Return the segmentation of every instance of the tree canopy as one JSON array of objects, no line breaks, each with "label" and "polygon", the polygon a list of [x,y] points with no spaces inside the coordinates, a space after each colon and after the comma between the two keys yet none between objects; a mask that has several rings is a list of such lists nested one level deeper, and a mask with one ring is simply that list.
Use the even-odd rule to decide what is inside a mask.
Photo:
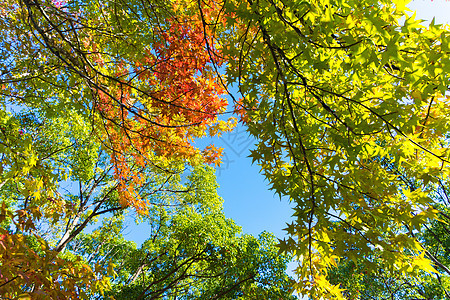
[{"label": "tree canopy", "polygon": [[[449,104],[450,34],[447,25],[425,24],[406,13],[404,0],[316,0],[176,1],[94,0],[4,0],[0,6],[0,150],[1,154],[0,175],[0,292],[10,298],[28,297],[57,298],[121,297],[133,292],[137,298],[169,297],[250,299],[289,298],[290,288],[312,298],[344,299],[346,280],[336,281],[347,268],[363,269],[375,277],[380,268],[394,277],[423,278],[427,274],[439,279],[447,264],[436,247],[447,242],[435,232],[445,231],[449,165]],[[232,129],[238,120],[226,113],[229,106],[256,141],[251,156],[276,194],[294,203],[294,220],[286,229],[288,237],[279,241],[277,251],[270,233],[257,238],[242,234],[233,222],[224,217],[211,168],[203,164],[220,165],[221,150],[213,145],[198,150],[194,140],[206,136],[217,136]],[[139,248],[127,242],[121,233],[126,212],[135,212],[135,218],[150,225],[149,239]],[[290,256],[299,262],[294,283],[283,273]],[[230,93],[231,87],[237,87],[239,96]]]}]

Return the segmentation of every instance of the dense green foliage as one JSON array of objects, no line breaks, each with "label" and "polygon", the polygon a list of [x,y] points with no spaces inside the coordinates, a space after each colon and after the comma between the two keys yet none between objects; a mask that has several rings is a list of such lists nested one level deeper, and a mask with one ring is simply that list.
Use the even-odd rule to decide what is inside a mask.
[{"label": "dense green foliage", "polygon": [[[448,299],[450,295],[450,263],[448,258],[450,251],[449,245],[450,235],[450,229],[447,222],[437,220],[433,220],[422,228],[422,232],[417,235],[418,239],[426,250],[426,254],[433,262],[438,273],[431,274],[426,272],[422,272],[416,277],[403,274],[393,271],[388,271],[389,268],[379,259],[376,252],[372,257],[364,257],[376,263],[373,270],[366,269],[360,259],[351,260],[348,258],[343,258],[337,267],[332,268],[328,274],[330,281],[334,284],[338,284],[345,289],[344,295],[346,299],[426,299],[431,300]],[[442,208],[442,213],[443,219],[448,219],[448,209]]]},{"label": "dense green foliage", "polygon": [[291,289],[290,280],[285,273],[288,257],[278,255],[274,237],[267,233],[262,233],[258,239],[249,235],[242,235],[239,227],[223,215],[221,199],[216,194],[215,178],[211,167],[202,167],[193,171],[188,192],[181,195],[180,200],[184,205],[171,214],[163,207],[156,207],[150,215],[141,220],[150,226],[145,227],[149,238],[138,248],[121,234],[123,230],[123,217],[104,218],[101,227],[88,234],[79,234],[69,248],[70,253],[82,255],[90,264],[99,264],[105,267],[112,264],[117,274],[113,282],[112,290],[106,293],[117,299],[148,299],[172,297],[179,299],[290,299]]}]

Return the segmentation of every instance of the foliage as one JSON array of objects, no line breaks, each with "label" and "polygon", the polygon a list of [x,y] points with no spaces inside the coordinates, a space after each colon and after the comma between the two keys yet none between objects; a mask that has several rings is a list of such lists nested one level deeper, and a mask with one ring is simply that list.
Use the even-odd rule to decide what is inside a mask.
[{"label": "foliage", "polygon": [[431,275],[424,272],[421,277],[406,276],[396,272],[386,272],[386,268],[380,264],[377,269],[370,273],[365,270],[360,263],[355,264],[353,261],[345,261],[336,268],[330,271],[328,277],[331,283],[339,285],[346,290],[343,292],[345,299],[434,299],[448,299],[447,291],[449,282],[447,276],[443,276]]},{"label": "foliage", "polygon": [[[222,61],[218,58],[213,61],[206,47],[203,30],[200,22],[182,15],[176,17],[175,7],[157,2],[149,6],[139,1],[122,3],[118,1],[88,2],[68,1],[58,5],[51,1],[25,1],[17,3],[11,1],[4,4],[0,30],[6,38],[2,45],[4,52],[1,58],[2,68],[2,93],[7,103],[45,110],[46,115],[57,114],[59,109],[70,106],[92,120],[94,136],[103,142],[103,146],[109,148],[115,176],[120,181],[119,192],[123,207],[132,205],[145,213],[145,204],[141,201],[137,190],[142,182],[137,173],[148,164],[162,164],[174,159],[198,164],[204,161],[219,164],[218,149],[209,146],[202,152],[193,146],[192,141],[209,133],[214,136],[233,127],[233,118],[226,122],[217,118],[223,112],[227,104],[212,67],[221,65]],[[214,42],[209,40],[208,47],[214,49]],[[144,33],[141,28],[152,28]]]},{"label": "foliage", "polygon": [[[140,298],[163,298],[174,293],[185,298],[238,298],[273,297],[290,298],[290,279],[285,273],[288,256],[278,256],[273,236],[264,232],[259,239],[243,234],[231,220],[224,217],[213,170],[202,163],[220,164],[220,150],[211,145],[202,151],[194,147],[193,140],[206,135],[215,136],[234,127],[233,117],[227,121],[218,118],[227,105],[214,70],[221,65],[223,58],[211,56],[216,41],[203,38],[206,33],[198,15],[190,15],[171,5],[109,1],[97,2],[7,1],[2,4],[0,30],[6,39],[1,41],[1,146],[0,277],[0,294],[6,298],[49,299],[129,298],[131,290]],[[127,207],[136,212],[136,218],[148,223],[151,228],[147,242],[138,249],[121,234],[125,216],[129,215]],[[152,29],[143,34],[142,28]]]},{"label": "foliage", "polygon": [[[1,274],[17,274],[17,268],[25,271],[19,278],[6,275],[0,285],[13,298],[24,292],[36,297],[46,294],[62,281],[61,295],[79,295],[75,281],[94,283],[93,293],[105,291],[114,269],[89,268],[76,257],[88,258],[80,249],[89,248],[98,233],[79,235],[101,215],[113,216],[103,227],[120,229],[119,215],[128,207],[151,225],[168,229],[156,235],[170,237],[171,241],[155,240],[136,250],[137,257],[146,257],[152,247],[169,247],[169,259],[157,258],[171,277],[180,273],[170,268],[199,255],[195,265],[218,268],[215,258],[225,245],[225,241],[198,239],[186,244],[181,232],[200,229],[187,226],[186,216],[211,218],[206,202],[219,205],[212,191],[201,187],[201,163],[220,164],[220,150],[211,145],[202,150],[196,148],[193,140],[207,135],[216,136],[232,128],[235,120],[219,118],[228,106],[222,95],[235,84],[243,97],[234,103],[236,112],[258,142],[251,155],[277,194],[295,203],[294,222],[287,225],[288,238],[279,243],[280,251],[291,254],[298,260],[296,291],[314,298],[344,298],[339,285],[328,282],[328,272],[342,258],[371,273],[382,267],[384,272],[412,278],[435,274],[446,262],[425,248],[435,246],[425,226],[445,217],[433,192],[448,185],[449,78],[445,70],[450,68],[448,28],[433,23],[426,27],[405,12],[405,0],[338,0],[281,1],[269,0],[225,1],[136,1],[108,0],[96,1],[4,0],[0,6],[0,100],[1,165],[0,180],[2,203],[2,261],[7,256],[14,263],[0,265]],[[37,256],[49,258],[47,265],[56,270],[79,268],[81,276],[72,282],[56,272],[52,281],[28,285],[28,281],[46,267],[25,265]],[[228,237],[242,241],[235,249],[263,259],[272,252],[258,252],[262,242],[239,236],[230,224]],[[128,276],[137,270],[135,266],[125,266],[114,287],[117,294]],[[255,273],[253,266],[235,272],[236,277]],[[86,237],[77,251],[70,246],[81,237]],[[193,171],[189,186],[180,176]],[[215,222],[199,223],[214,231]],[[150,272],[145,265],[138,277]],[[110,243],[124,243],[120,236]],[[223,273],[224,285],[232,284]],[[218,72],[225,69],[226,81]],[[167,214],[162,224],[157,217]],[[206,279],[199,289],[210,285]],[[23,114],[7,113],[19,109]],[[142,283],[141,292],[150,287]],[[64,184],[73,185],[64,192]]]},{"label": "foliage", "polygon": [[[386,266],[375,256],[366,258],[375,262],[377,265],[373,273],[367,271],[359,260],[354,261],[343,258],[341,262],[334,268],[329,271],[328,277],[332,283],[338,284],[345,289],[344,296],[349,299],[446,299],[449,297],[450,277],[448,254],[450,250],[448,241],[450,237],[449,234],[448,222],[440,220],[432,220],[431,222],[424,224],[420,234],[417,236],[422,245],[426,250],[426,254],[433,262],[438,273],[421,272],[419,277],[408,276],[397,272],[387,272]],[[448,219],[448,206],[442,206],[440,208],[443,219]],[[442,199],[448,205],[448,200],[445,196],[447,187],[441,186]]]},{"label": "foliage", "polygon": [[[222,200],[217,194],[217,185],[213,168],[202,165],[188,167],[182,162],[172,164],[169,170],[148,166],[139,173],[146,180],[138,192],[148,205],[148,213],[137,217],[149,225],[148,239],[139,250],[121,234],[126,211],[121,205],[119,183],[113,171],[114,163],[110,160],[109,151],[93,136],[89,121],[73,110],[63,111],[56,117],[50,119],[34,110],[29,112],[9,116],[5,128],[20,129],[23,140],[28,141],[38,160],[25,176],[19,173],[13,180],[5,180],[2,189],[0,241],[2,295],[9,298],[26,297],[41,299],[86,299],[113,296],[117,299],[129,299],[131,289],[140,298],[162,298],[175,293],[177,297],[196,298],[230,298],[279,297],[289,300],[291,279],[285,274],[288,257],[279,255],[273,235],[265,233],[259,238],[241,234],[239,227],[222,214]],[[23,180],[34,175],[42,182],[41,175],[33,167],[53,170],[51,183],[39,184],[45,192],[38,192]],[[11,166],[4,164],[5,173],[10,172]],[[98,227],[89,233],[91,227]]]},{"label": "foliage", "polygon": [[[81,138],[76,143],[84,147],[70,146],[73,140],[83,133],[83,129],[76,114],[72,114],[74,124],[68,124],[67,119],[43,120],[38,127],[37,120],[31,113],[14,116],[3,112],[2,137],[2,152],[3,158],[1,184],[0,232],[1,236],[0,247],[1,264],[0,269],[0,291],[3,297],[45,299],[49,297],[55,299],[86,298],[86,291],[99,292],[109,287],[109,272],[106,276],[97,278],[95,274],[100,271],[96,267],[90,266],[79,257],[68,258],[58,254],[63,248],[55,243],[65,243],[69,241],[69,233],[78,226],[79,218],[70,219],[84,211],[83,205],[79,206],[73,199],[64,199],[57,189],[61,182],[66,179],[71,166],[76,165],[81,157],[86,159],[74,169],[74,177],[79,179],[86,176],[94,166],[94,162],[88,160],[86,155],[96,143],[85,143]],[[67,223],[66,235],[62,236],[61,231]],[[88,222],[93,216],[86,216]],[[73,129],[78,133],[73,134]]]},{"label": "foliage", "polygon": [[182,299],[291,299],[290,280],[285,273],[288,257],[278,255],[274,236],[263,232],[258,239],[249,235],[243,235],[233,221],[224,217],[222,210],[222,202],[216,192],[217,185],[211,168],[202,167],[193,171],[190,181],[192,192],[182,194],[182,203],[189,203],[195,193],[198,205],[185,205],[170,216],[165,209],[158,209],[143,221],[150,226],[147,230],[149,238],[139,248],[125,240],[121,233],[123,223],[112,218],[105,219],[102,226],[91,233],[79,235],[70,246],[71,251],[82,255],[88,262],[107,265],[109,259],[117,273],[112,290],[106,293],[106,298],[111,295],[116,299],[149,299],[174,297]]},{"label": "foliage", "polygon": [[[1,205],[0,294],[10,298],[84,298],[107,290],[115,269],[89,264],[67,249],[68,245],[100,216],[119,213],[129,206],[141,215],[150,215],[155,206],[164,204],[179,207],[177,193],[181,193],[180,177],[184,170],[205,163],[220,163],[220,149],[210,146],[202,151],[194,147],[193,140],[208,134],[213,136],[233,128],[234,120],[223,121],[218,118],[228,104],[222,96],[224,92],[213,71],[213,65],[220,66],[220,58],[213,61],[207,49],[201,23],[188,15],[177,14],[175,6],[158,3],[103,1],[7,1],[0,5],[0,95],[1,166],[0,171]],[[215,47],[211,39],[208,43],[209,50]],[[197,199],[191,199],[190,204],[195,205]],[[142,28],[152,29],[142,32]]]},{"label": "foliage", "polygon": [[[372,256],[376,252],[386,269],[414,276],[421,268],[433,274],[430,260],[425,257],[424,250],[413,233],[429,220],[437,218],[436,201],[429,195],[441,181],[447,182],[449,171],[448,130],[449,118],[448,73],[444,71],[450,66],[448,29],[433,23],[426,27],[405,12],[405,1],[342,0],[336,1],[296,1],[251,0],[223,2],[224,14],[235,18],[225,17],[228,28],[223,52],[230,58],[227,73],[228,83],[237,83],[242,96],[236,108],[249,132],[258,141],[251,155],[275,192],[295,204],[294,222],[287,226],[289,237],[280,243],[281,250],[295,254],[299,262],[297,289],[313,298],[343,298],[339,286],[328,283],[326,271],[342,257],[353,259]],[[369,270],[375,270],[377,263],[367,259],[360,262]]]}]

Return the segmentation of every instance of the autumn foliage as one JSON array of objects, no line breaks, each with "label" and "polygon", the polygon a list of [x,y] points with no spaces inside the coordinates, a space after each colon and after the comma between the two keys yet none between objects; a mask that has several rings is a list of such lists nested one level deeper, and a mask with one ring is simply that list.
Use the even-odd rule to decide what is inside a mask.
[{"label": "autumn foliage", "polygon": [[[142,184],[144,179],[139,177],[139,168],[144,168],[153,157],[169,160],[180,160],[196,164],[202,162],[219,164],[221,150],[211,146],[200,152],[193,144],[194,139],[205,136],[208,131],[212,137],[222,131],[231,130],[233,121],[225,122],[217,118],[226,110],[227,102],[224,97],[224,89],[217,80],[213,65],[217,68],[221,66],[223,59],[210,53],[214,51],[214,42],[210,41],[207,50],[205,36],[200,20],[193,22],[182,21],[175,19],[167,19],[164,23],[164,31],[158,32],[158,38],[153,45],[146,47],[143,56],[131,66],[119,61],[114,76],[120,80],[112,83],[107,91],[97,90],[98,98],[95,104],[104,127],[104,134],[108,141],[106,145],[111,148],[112,160],[115,166],[114,172],[120,183],[120,192],[123,206],[133,205],[140,211],[145,211],[147,205],[139,200],[139,196],[133,188]],[[134,76],[140,87],[131,86],[125,82]]]},{"label": "autumn foliage", "polygon": [[[107,289],[110,278],[115,272],[105,267],[91,267],[76,257],[61,255],[66,247],[97,215],[132,207],[140,214],[148,216],[152,199],[140,196],[156,179],[155,170],[167,177],[163,187],[178,170],[206,163],[219,165],[221,149],[209,146],[202,150],[194,146],[195,139],[231,130],[234,125],[234,119],[225,120],[221,115],[228,108],[224,88],[218,79],[217,71],[224,61],[200,15],[189,15],[174,6],[159,5],[151,10],[147,7],[134,7],[148,12],[145,17],[134,19],[134,23],[126,23],[131,19],[130,12],[125,9],[118,11],[112,2],[90,3],[83,7],[72,1],[27,1],[22,2],[8,1],[1,4],[0,30],[8,40],[2,42],[1,47],[10,51],[12,59],[18,59],[12,68],[8,57],[1,56],[1,62],[6,71],[2,80],[2,96],[5,103],[27,109],[37,108],[33,126],[27,123],[19,124],[9,114],[2,115],[4,123],[16,122],[2,131],[3,153],[7,158],[2,162],[2,188],[15,195],[16,201],[3,202],[0,221],[5,224],[0,233],[0,294],[10,297],[68,298],[84,298]],[[80,179],[80,185],[93,185],[79,203],[64,198],[58,189],[61,181],[77,178],[77,170],[94,162]],[[60,132],[60,136],[51,142],[53,133],[43,141],[50,149],[43,149],[35,139],[42,135],[41,124],[56,122],[61,126],[79,128],[89,135],[90,142],[81,141],[86,137],[65,136],[69,132]],[[60,160],[66,149],[77,149],[86,153],[74,155],[86,158],[77,165],[64,165],[54,161],[55,168],[47,160]],[[88,179],[99,169],[100,152],[109,154],[111,166],[104,165],[104,174],[98,178]],[[55,236],[50,243],[41,231],[48,226]],[[63,110],[76,108],[63,123],[59,123]],[[100,187],[104,188],[105,182],[111,182],[111,188],[102,195],[97,194]],[[86,127],[77,127],[89,119],[91,131]],[[151,26],[150,32],[143,34],[139,32],[145,27]],[[77,143],[88,145],[89,149],[78,148]],[[12,146],[12,139],[18,144]],[[88,210],[94,204],[95,210]],[[19,184],[16,190],[14,182]]]},{"label": "autumn foliage", "polygon": [[[428,27],[406,13],[404,0],[282,1],[163,1],[107,0],[101,1],[5,0],[0,5],[0,55],[0,204],[0,292],[9,297],[89,298],[103,295],[117,274],[125,284],[132,284],[143,274],[152,274],[151,263],[125,267],[125,258],[116,256],[124,240],[95,236],[120,231],[127,208],[136,213],[136,219],[150,222],[154,231],[149,245],[159,245],[158,236],[172,236],[169,220],[180,220],[182,225],[191,223],[187,215],[203,218],[214,203],[214,214],[220,214],[220,203],[213,187],[211,169],[202,169],[203,163],[219,166],[222,149],[212,145],[199,149],[196,142],[203,137],[214,137],[232,129],[237,119],[225,115],[233,111],[256,141],[251,156],[275,193],[294,204],[294,221],[286,227],[288,238],[279,241],[280,252],[294,256],[297,262],[295,290],[312,298],[344,299],[340,284],[330,283],[330,270],[338,268],[340,261],[352,260],[371,274],[384,265],[388,272],[418,278],[448,270],[430,251],[419,235],[429,225],[447,218],[443,210],[450,179],[448,70],[450,66],[448,28],[431,23]],[[161,246],[159,253],[137,251],[136,257],[158,261],[172,252],[170,275],[179,274],[176,262],[220,261],[221,241],[211,238],[194,245],[181,238],[179,243],[194,254],[186,259],[174,244],[170,251]],[[248,290],[261,291],[254,265],[238,283],[226,277],[230,293],[246,297],[238,288],[248,285]],[[98,233],[84,233],[100,217],[105,217]],[[141,295],[163,295],[143,282]],[[180,228],[180,232],[205,230],[207,224],[199,222],[199,228]],[[177,283],[163,281],[162,291],[170,291]],[[122,265],[116,268],[100,258],[116,260]],[[289,280],[283,276],[283,294]],[[228,105],[227,97],[233,98],[233,107]],[[212,297],[225,295],[223,289]],[[227,276],[227,269],[216,276]],[[229,90],[238,90],[236,98]]]}]

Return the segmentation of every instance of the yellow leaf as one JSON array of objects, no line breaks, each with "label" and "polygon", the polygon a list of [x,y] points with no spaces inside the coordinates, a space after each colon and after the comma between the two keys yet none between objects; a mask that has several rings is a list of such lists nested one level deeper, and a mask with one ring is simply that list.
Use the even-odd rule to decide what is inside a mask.
[{"label": "yellow leaf", "polygon": [[428,273],[434,273],[438,274],[439,273],[432,265],[431,261],[428,259],[424,257],[425,253],[426,252],[422,252],[419,256],[414,259],[414,265],[418,267],[424,271]]}]

